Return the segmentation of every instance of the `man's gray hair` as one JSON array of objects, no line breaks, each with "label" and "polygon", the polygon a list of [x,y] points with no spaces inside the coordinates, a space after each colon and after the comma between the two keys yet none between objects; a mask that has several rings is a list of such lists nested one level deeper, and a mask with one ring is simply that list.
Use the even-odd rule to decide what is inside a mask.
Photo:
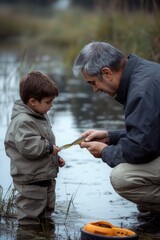
[{"label": "man's gray hair", "polygon": [[76,77],[83,73],[87,73],[87,74],[92,76],[96,76],[100,74],[103,67],[107,67],[115,71],[119,69],[120,63],[125,56],[122,52],[114,47],[110,44],[103,42],[92,42],[86,45],[85,45],[76,58],[74,62],[73,69],[73,75]]}]

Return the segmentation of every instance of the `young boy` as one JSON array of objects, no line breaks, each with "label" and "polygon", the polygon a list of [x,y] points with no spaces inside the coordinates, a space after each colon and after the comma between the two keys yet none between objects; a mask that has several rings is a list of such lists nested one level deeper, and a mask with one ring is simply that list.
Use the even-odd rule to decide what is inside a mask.
[{"label": "young boy", "polygon": [[5,136],[5,147],[6,153],[11,160],[11,175],[13,179],[13,183],[15,188],[18,192],[16,203],[18,211],[18,219],[19,225],[40,225],[45,219],[49,219],[54,210],[55,200],[55,184],[59,166],[61,167],[65,164],[64,160],[57,155],[58,149],[55,144],[55,137],[52,132],[47,113],[52,106],[54,98],[58,96],[58,90],[55,84],[48,76],[37,71],[33,71],[21,78],[19,90],[21,100],[17,100],[14,104],[12,112],[11,121]]}]

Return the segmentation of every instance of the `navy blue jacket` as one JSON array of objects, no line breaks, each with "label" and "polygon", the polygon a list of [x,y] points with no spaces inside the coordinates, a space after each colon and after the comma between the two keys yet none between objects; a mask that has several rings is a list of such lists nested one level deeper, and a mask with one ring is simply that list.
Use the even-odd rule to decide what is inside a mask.
[{"label": "navy blue jacket", "polygon": [[135,164],[144,163],[150,162],[160,155],[160,64],[143,59],[135,55],[131,54],[128,58],[128,61],[126,65],[123,73],[118,91],[115,99],[124,106],[125,114],[125,129],[121,130],[113,131],[109,131],[110,142],[108,146],[103,149],[102,154],[102,160],[107,163],[110,167],[114,167],[120,163],[126,162]]}]

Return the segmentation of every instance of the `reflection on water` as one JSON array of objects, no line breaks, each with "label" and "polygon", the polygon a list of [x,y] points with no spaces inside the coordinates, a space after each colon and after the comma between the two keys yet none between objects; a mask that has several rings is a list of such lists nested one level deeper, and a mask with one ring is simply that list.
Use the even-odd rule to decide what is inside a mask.
[{"label": "reflection on water", "polygon": [[[94,158],[88,151],[77,146],[61,151],[60,154],[66,161],[66,166],[60,170],[57,180],[57,198],[56,211],[53,216],[56,224],[56,234],[61,237],[56,239],[79,239],[74,235],[79,236],[79,230],[85,223],[102,219],[110,222],[115,225],[124,225],[128,224],[128,217],[130,223],[134,222],[132,214],[135,210],[135,206],[131,203],[119,197],[113,190],[109,180],[109,176],[111,169],[99,159]],[[55,76],[55,80],[59,87],[60,93],[54,104],[53,108],[50,112],[49,115],[56,138],[56,144],[59,146],[73,141],[80,136],[81,133],[89,128],[104,129],[114,129],[123,127],[123,114],[122,107],[102,93],[98,94],[92,93],[90,87],[81,80],[65,79],[62,72],[54,72],[54,66],[52,70],[45,69],[46,61],[43,67],[42,61],[41,66],[43,71]],[[1,167],[0,174],[0,183],[6,192],[12,181],[9,172],[9,160],[5,155],[3,143],[4,137],[9,120],[13,103],[13,100],[17,98],[19,75],[16,70],[18,65],[16,58],[4,55],[0,57],[1,67],[5,61],[6,67],[1,68],[0,77],[0,103],[1,107],[0,118],[0,151],[1,155],[0,162]],[[13,237],[10,236],[10,239],[16,239],[13,233]],[[4,234],[0,239],[9,239],[4,237]],[[42,70],[38,66],[37,70]],[[51,58],[45,58],[45,60]],[[12,75],[11,73],[17,73]]]}]

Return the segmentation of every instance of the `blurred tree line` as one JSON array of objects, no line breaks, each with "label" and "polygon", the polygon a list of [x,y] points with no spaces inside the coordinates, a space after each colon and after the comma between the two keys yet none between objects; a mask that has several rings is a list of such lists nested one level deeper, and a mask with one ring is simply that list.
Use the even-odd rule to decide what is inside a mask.
[{"label": "blurred tree line", "polygon": [[94,0],[71,0],[72,4],[75,5],[87,8],[92,8],[99,7],[103,8],[110,7],[114,7],[119,10],[130,10],[130,11],[138,9],[145,9],[151,11],[156,7],[159,7],[160,5],[160,1],[158,0],[98,0],[100,1]]},{"label": "blurred tree line", "polygon": [[[160,0],[97,0],[69,0],[71,6],[79,6],[83,8],[92,9],[99,7],[104,8],[112,6],[119,10],[129,10],[131,11],[139,9],[144,9],[149,11],[153,11],[154,9],[155,8],[160,7]],[[50,7],[55,3],[62,0],[59,0],[14,0],[0,0],[0,3],[13,5],[17,4],[23,6],[33,6],[46,7]]]}]

